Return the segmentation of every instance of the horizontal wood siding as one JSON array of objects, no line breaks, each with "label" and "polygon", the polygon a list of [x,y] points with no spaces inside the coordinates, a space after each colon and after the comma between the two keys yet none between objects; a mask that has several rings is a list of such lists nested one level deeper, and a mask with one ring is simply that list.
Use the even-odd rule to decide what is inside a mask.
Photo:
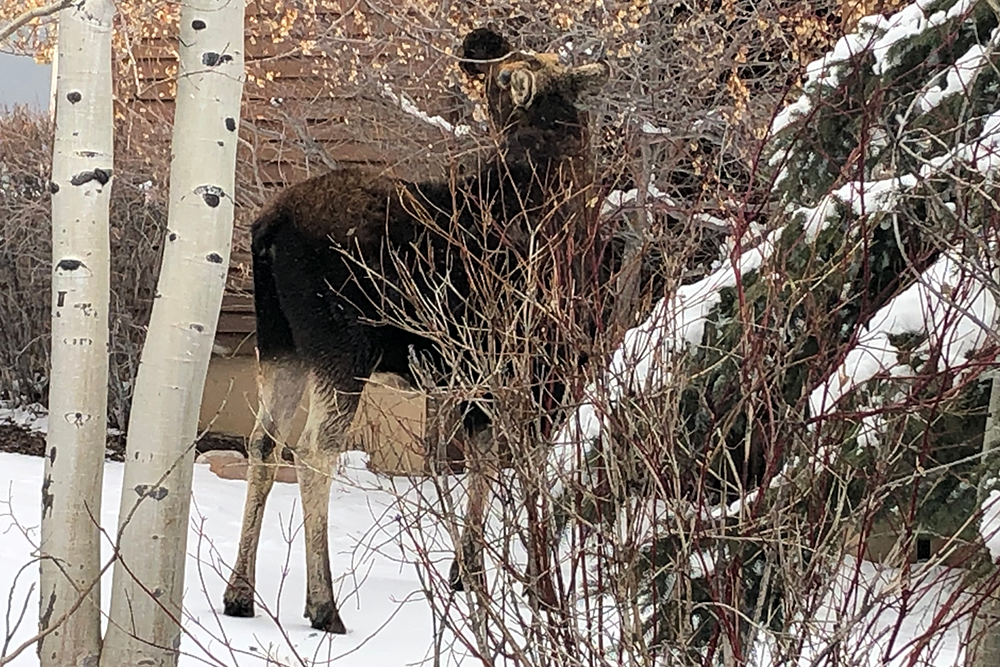
[{"label": "horizontal wood siding", "polygon": [[[258,207],[282,187],[328,171],[330,162],[337,166],[372,165],[412,179],[443,173],[454,138],[436,127],[409,116],[378,91],[363,91],[348,80],[343,67],[345,53],[375,59],[395,49],[390,40],[369,37],[401,30],[379,16],[364,16],[363,27],[356,22],[358,4],[351,2],[319,2],[308,19],[325,28],[337,25],[347,37],[307,48],[301,39],[277,38],[269,32],[283,16],[275,7],[280,0],[253,0],[247,4],[247,82],[244,89],[238,157],[234,250],[218,328],[218,339],[231,349],[234,341],[246,341],[255,330],[248,228]],[[161,26],[154,37],[133,40],[128,59],[121,62],[117,79],[118,111],[132,119],[130,130],[163,143],[163,160],[168,153],[178,66],[177,43]],[[418,89],[423,73],[420,62],[411,62],[404,71],[385,71],[385,80],[393,82],[393,90]],[[418,103],[430,113],[451,117],[459,112],[455,99],[423,97]]]}]

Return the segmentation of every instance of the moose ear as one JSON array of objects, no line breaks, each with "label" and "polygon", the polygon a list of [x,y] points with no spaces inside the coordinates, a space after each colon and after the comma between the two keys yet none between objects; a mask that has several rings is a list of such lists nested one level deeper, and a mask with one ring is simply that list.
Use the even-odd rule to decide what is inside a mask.
[{"label": "moose ear", "polygon": [[512,50],[510,44],[502,35],[488,28],[477,28],[466,35],[463,42],[461,67],[469,76],[480,76],[486,74],[494,62],[475,62],[479,61],[496,61],[508,55]]},{"label": "moose ear", "polygon": [[610,67],[605,62],[598,62],[577,67],[571,70],[570,75],[570,79],[572,88],[575,93],[581,96],[597,94],[604,86],[610,78]]}]

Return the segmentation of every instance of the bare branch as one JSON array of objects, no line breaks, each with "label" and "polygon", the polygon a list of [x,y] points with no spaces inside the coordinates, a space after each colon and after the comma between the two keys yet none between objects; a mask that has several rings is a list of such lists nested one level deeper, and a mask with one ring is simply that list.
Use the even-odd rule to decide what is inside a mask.
[{"label": "bare branch", "polygon": [[0,43],[22,27],[33,20],[51,15],[69,7],[72,5],[73,0],[59,0],[56,2],[29,10],[23,13],[0,30]]}]

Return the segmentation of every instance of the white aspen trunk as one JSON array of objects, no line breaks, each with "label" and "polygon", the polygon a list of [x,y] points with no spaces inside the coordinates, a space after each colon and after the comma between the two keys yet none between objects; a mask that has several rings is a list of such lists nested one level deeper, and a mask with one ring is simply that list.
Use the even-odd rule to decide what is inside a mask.
[{"label": "white aspen trunk", "polygon": [[244,76],[244,2],[240,0],[191,0],[180,5],[180,63],[172,147],[169,210],[163,260],[150,324],[143,350],[128,428],[128,444],[119,519],[120,560],[115,564],[109,622],[100,664],[104,667],[165,667],[177,665],[192,475],[197,420],[226,280],[230,254],[234,208],[235,166],[241,95]]},{"label": "white aspen trunk", "polygon": [[[51,65],[50,93],[49,96],[49,112],[50,120],[55,121],[57,89],[59,58],[58,47],[53,53]],[[55,28],[56,36],[58,36],[58,24]]]},{"label": "white aspen trunk", "polygon": [[113,125],[111,59],[111,33],[115,7],[111,0],[86,0],[59,13],[56,119],[52,171],[52,287],[49,422],[42,494],[39,631],[56,628],[39,642],[38,649],[41,667],[96,667],[100,652],[100,539],[101,491],[107,432],[109,265],[109,210],[113,161]]}]

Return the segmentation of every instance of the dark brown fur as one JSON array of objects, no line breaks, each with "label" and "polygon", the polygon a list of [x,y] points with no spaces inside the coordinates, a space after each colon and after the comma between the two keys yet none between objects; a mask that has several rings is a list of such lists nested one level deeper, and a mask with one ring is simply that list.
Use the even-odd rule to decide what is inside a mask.
[{"label": "dark brown fur", "polygon": [[[458,334],[457,327],[482,326],[469,279],[486,270],[514,285],[521,285],[532,233],[538,231],[551,247],[547,268],[567,297],[598,281],[596,258],[581,249],[594,246],[587,238],[588,202],[596,201],[585,116],[575,105],[581,95],[603,83],[608,73],[603,64],[566,69],[552,55],[512,53],[503,37],[479,29],[465,39],[463,68],[472,76],[484,76],[490,113],[503,138],[502,149],[474,175],[457,183],[412,183],[388,178],[375,171],[359,169],[335,171],[290,187],[278,196],[252,227],[261,408],[249,449],[251,466],[239,555],[225,597],[225,614],[243,616],[253,615],[254,564],[264,504],[274,476],[269,465],[304,391],[309,392],[311,406],[305,430],[298,444],[287,443],[295,453],[305,516],[308,585],[306,613],[314,627],[341,634],[345,630],[333,599],[326,528],[331,465],[340,452],[364,382],[375,371],[409,375],[411,354],[418,353],[445,373],[450,371],[438,342]],[[446,275],[452,285],[444,304],[449,313],[447,330],[422,336],[401,323],[422,321],[412,293],[432,294]],[[562,384],[540,379],[535,397],[549,406],[561,400]],[[475,484],[474,513],[481,513],[488,482]],[[456,565],[453,585],[463,584]]]}]

